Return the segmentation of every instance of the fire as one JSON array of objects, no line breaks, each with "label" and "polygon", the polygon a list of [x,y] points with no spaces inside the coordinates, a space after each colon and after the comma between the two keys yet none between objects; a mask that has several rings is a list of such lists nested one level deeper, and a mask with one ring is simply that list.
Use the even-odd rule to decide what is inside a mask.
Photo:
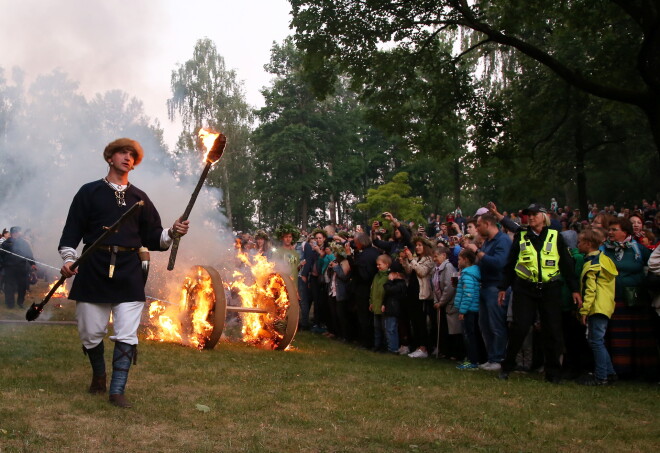
[{"label": "fire", "polygon": [[153,301],[149,308],[149,318],[153,328],[148,329],[147,339],[170,342],[176,342],[202,349],[210,336],[213,326],[209,321],[215,305],[215,298],[210,276],[201,268],[197,268],[197,273],[186,278],[180,293],[180,298],[178,306],[169,306],[163,301]]},{"label": "fire", "polygon": [[284,280],[280,275],[274,272],[274,263],[268,261],[264,255],[257,255],[251,258],[247,254],[238,252],[238,258],[249,269],[254,283],[249,286],[246,282],[246,277],[240,272],[235,272],[236,281],[227,286],[237,291],[242,303],[242,307],[264,310],[266,313],[241,312],[242,328],[242,340],[249,344],[259,345],[265,348],[274,349],[283,338],[286,327],[284,320],[290,303]]},{"label": "fire", "polygon": [[[66,280],[65,282],[61,284],[53,294],[50,298],[67,298],[68,294],[66,288]],[[59,278],[49,285],[48,289],[44,294],[44,296],[48,294],[53,287],[59,280]]]},{"label": "fire", "polygon": [[206,161],[209,153],[216,139],[221,134],[216,133],[209,129],[203,128],[199,130],[198,135],[207,153],[204,156],[204,160]]},{"label": "fire", "polygon": [[[241,327],[241,342],[269,349],[276,349],[284,337],[287,329],[287,314],[289,306],[289,297],[284,279],[274,271],[275,264],[263,256],[251,257],[239,251],[237,256],[248,272],[235,271],[232,277],[235,281],[225,284],[226,289],[240,298],[241,306],[226,306],[227,312],[237,312]],[[186,278],[181,290],[178,304],[155,300],[150,304],[149,311],[150,326],[148,332],[147,339],[178,343],[202,349],[215,333],[215,341],[210,342],[212,348],[220,333],[214,331],[214,324],[219,322],[216,318],[216,297],[224,305],[225,293],[216,271],[197,266],[194,272]],[[224,308],[218,308],[218,314],[222,318]],[[219,287],[214,288],[214,281]]]}]

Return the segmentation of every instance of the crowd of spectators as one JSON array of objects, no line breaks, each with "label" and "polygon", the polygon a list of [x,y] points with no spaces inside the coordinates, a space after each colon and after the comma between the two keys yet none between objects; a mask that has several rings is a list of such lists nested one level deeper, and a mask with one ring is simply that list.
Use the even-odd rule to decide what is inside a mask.
[{"label": "crowd of spectators", "polygon": [[[372,351],[418,359],[431,357],[456,361],[457,370],[497,371],[500,379],[507,379],[511,372],[543,371],[546,381],[555,383],[572,378],[585,385],[608,385],[619,379],[659,380],[660,298],[656,281],[660,275],[660,253],[656,247],[660,233],[660,214],[654,201],[618,211],[612,206],[590,205],[586,217],[577,209],[561,207],[552,199],[549,210],[537,203],[508,214],[490,202],[466,219],[459,208],[445,216],[430,214],[427,224],[415,227],[387,212],[365,230],[329,225],[306,234],[289,225],[272,234],[281,241],[286,234],[293,272],[297,272],[300,312],[299,328]],[[245,233],[238,238],[242,247],[257,250],[257,241]],[[269,235],[262,231],[255,237],[262,238],[258,253],[268,254]]]}]

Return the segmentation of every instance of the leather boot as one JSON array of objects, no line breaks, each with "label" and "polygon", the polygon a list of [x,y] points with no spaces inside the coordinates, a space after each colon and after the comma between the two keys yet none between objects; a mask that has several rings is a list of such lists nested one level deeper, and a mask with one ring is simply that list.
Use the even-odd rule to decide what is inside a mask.
[{"label": "leather boot", "polygon": [[102,394],[106,392],[106,374],[104,356],[104,344],[102,340],[95,348],[88,349],[83,346],[83,353],[88,356],[92,368],[93,374],[91,383],[88,392],[92,394]]},{"label": "leather boot", "polygon": [[137,350],[136,345],[132,345],[117,341],[115,344],[113,358],[113,371],[109,388],[109,401],[114,405],[120,407],[131,407],[130,403],[125,399],[124,392],[131,364],[136,362],[137,356]]},{"label": "leather boot", "polygon": [[91,394],[105,394],[107,390],[106,383],[106,378],[107,380],[106,374],[99,376],[92,376],[92,380],[88,391]]},{"label": "leather boot", "polygon": [[132,406],[128,401],[125,396],[124,394],[111,394],[113,395],[109,395],[109,402],[113,405],[122,408],[131,408]]}]

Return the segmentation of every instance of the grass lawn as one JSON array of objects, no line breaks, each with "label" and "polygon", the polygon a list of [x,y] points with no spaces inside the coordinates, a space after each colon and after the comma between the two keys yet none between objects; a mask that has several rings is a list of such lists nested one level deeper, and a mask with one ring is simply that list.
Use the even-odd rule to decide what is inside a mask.
[{"label": "grass lawn", "polygon": [[[553,385],[541,381],[538,375],[514,375],[506,382],[497,381],[495,374],[478,371],[458,371],[450,361],[373,354],[306,332],[297,335],[291,351],[266,351],[242,345],[222,342],[212,351],[199,351],[175,345],[141,341],[138,365],[132,368],[126,394],[135,406],[126,410],[110,406],[106,397],[86,394],[91,372],[72,325],[0,323],[0,452],[380,452],[483,451],[612,451],[657,452],[660,445],[660,388],[656,385],[623,382],[608,388],[582,387],[572,383]],[[71,319],[72,303],[66,302],[60,310],[51,302],[40,319]],[[24,319],[24,311],[2,309],[0,319]],[[111,342],[106,339],[106,363],[110,366]]]}]

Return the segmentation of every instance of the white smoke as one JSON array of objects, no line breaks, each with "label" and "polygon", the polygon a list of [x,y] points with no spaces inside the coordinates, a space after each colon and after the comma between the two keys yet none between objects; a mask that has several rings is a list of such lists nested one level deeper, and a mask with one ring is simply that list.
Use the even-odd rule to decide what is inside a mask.
[{"label": "white smoke", "polygon": [[[3,183],[0,199],[0,221],[3,227],[18,225],[31,230],[31,241],[36,260],[59,269],[61,262],[57,248],[71,200],[82,184],[105,177],[107,173],[107,164],[101,155],[106,144],[117,138],[126,136],[138,140],[145,150],[145,159],[129,176],[130,182],[146,192],[158,210],[164,227],[169,227],[183,213],[203,167],[203,151],[193,151],[189,157],[172,157],[143,113],[141,103],[120,92],[101,93],[89,101],[78,92],[76,85],[65,73],[58,72],[38,78],[22,96],[19,90],[11,100],[4,91],[5,98],[14,107],[0,141],[0,177]],[[169,253],[152,252],[152,273],[147,293],[156,297],[169,297],[162,290],[166,282],[182,282],[182,272],[197,264],[220,266],[233,256],[233,235],[220,209],[221,194],[220,189],[205,187],[201,192],[190,216],[191,226],[190,233],[181,239],[175,272],[165,271]],[[49,270],[53,278],[57,271]],[[182,169],[190,169],[181,176]],[[14,85],[9,80],[5,87]],[[221,159],[214,167],[222,165]]]}]

